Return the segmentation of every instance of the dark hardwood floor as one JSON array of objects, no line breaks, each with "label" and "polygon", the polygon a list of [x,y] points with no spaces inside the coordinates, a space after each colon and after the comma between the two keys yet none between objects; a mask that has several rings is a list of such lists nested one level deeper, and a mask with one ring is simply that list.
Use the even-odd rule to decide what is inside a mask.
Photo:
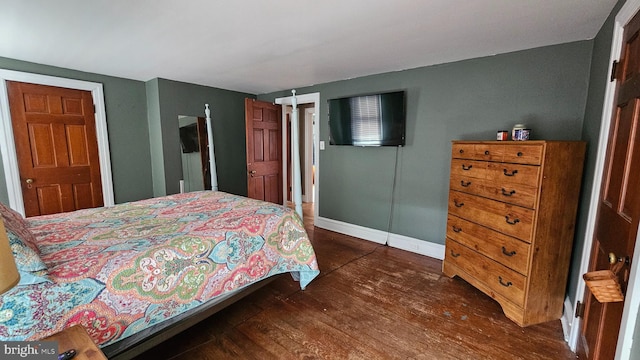
[{"label": "dark hardwood floor", "polygon": [[318,228],[312,228],[312,219],[306,216],[310,209],[305,207],[305,223],[316,251],[321,273],[303,292],[287,273],[275,281],[186,331],[141,355],[136,359],[403,359],[576,359],[564,340],[560,320],[522,328],[506,318],[497,303],[459,278],[451,279],[441,274],[441,261]]}]

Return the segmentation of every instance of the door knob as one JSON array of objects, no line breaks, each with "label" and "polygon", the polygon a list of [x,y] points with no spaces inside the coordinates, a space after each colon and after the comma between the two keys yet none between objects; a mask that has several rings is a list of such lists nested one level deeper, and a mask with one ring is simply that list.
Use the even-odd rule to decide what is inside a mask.
[{"label": "door knob", "polygon": [[619,262],[623,262],[627,264],[631,261],[630,260],[628,256],[624,257],[618,257],[615,253],[611,252],[608,255],[610,264],[613,265]]},{"label": "door knob", "polygon": [[251,172],[250,170],[250,174],[255,174],[256,172],[256,170],[252,170]]},{"label": "door knob", "polygon": [[33,179],[29,178],[24,181],[28,184],[32,184],[34,181]]}]

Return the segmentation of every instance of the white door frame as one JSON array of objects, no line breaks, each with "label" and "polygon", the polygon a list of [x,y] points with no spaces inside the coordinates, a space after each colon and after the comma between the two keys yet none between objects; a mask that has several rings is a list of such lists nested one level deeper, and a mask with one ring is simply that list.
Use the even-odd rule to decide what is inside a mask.
[{"label": "white door frame", "polygon": [[24,216],[24,201],[21,188],[18,164],[12,125],[6,81],[13,81],[91,91],[95,107],[95,119],[104,206],[114,206],[114,196],[106,118],[106,114],[103,88],[102,84],[78,80],[0,69],[0,147],[9,200],[9,206]]},{"label": "white door frame", "polygon": [[[314,105],[316,117],[313,126],[313,145],[314,143],[313,149],[316,162],[315,175],[314,198],[314,224],[317,222],[319,209],[319,175],[320,171],[319,162],[319,136],[320,130],[318,116],[320,101],[320,92],[306,94],[296,95],[297,105],[313,103]],[[287,191],[286,186],[286,179],[284,174],[287,174],[287,161],[288,163],[287,153],[286,108],[287,105],[292,105],[292,96],[287,97],[276,98],[274,103],[282,105],[282,125],[283,133],[282,137],[283,149],[283,180],[283,195],[285,203]],[[306,117],[301,118],[306,119]]]},{"label": "white door frame", "polygon": [[[615,88],[618,81],[608,82],[605,93],[601,123],[601,131],[598,143],[597,157],[591,196],[580,270],[580,276],[588,271],[592,247],[603,174],[611,120],[615,107]],[[615,359],[628,359],[630,355],[640,302],[640,277],[638,273],[640,266],[640,241],[637,237],[634,253],[627,292],[624,306],[621,325],[616,350]],[[627,0],[616,16],[615,21],[608,73],[609,75],[614,60],[619,60],[620,53],[622,48],[624,27],[640,9],[640,0]],[[570,348],[575,351],[578,344],[582,322],[580,318],[576,318],[571,325],[568,341]],[[585,290],[585,283],[581,278],[576,287],[576,298],[573,305],[574,310],[579,300],[584,304]]]},{"label": "white door frame", "polygon": [[304,117],[305,125],[304,132],[305,138],[304,142],[305,174],[305,191],[303,195],[303,202],[313,202],[314,198],[312,190],[313,188],[313,156],[314,130],[313,126],[307,126],[310,124],[315,124],[316,120],[316,108],[306,108],[304,112]]}]

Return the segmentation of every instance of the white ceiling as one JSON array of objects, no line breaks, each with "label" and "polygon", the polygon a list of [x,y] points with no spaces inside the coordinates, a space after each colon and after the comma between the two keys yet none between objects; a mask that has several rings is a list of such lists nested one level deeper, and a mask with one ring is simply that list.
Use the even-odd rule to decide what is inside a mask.
[{"label": "white ceiling", "polygon": [[0,0],[0,56],[55,66],[144,81],[157,77],[258,94],[374,74],[509,52],[518,50],[594,38],[617,0],[258,0]]}]

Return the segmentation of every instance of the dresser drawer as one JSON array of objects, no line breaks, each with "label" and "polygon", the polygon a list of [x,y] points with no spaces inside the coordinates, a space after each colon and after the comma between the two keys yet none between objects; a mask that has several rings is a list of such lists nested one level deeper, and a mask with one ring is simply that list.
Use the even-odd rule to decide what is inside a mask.
[{"label": "dresser drawer", "polygon": [[532,209],[535,208],[537,193],[538,188],[519,184],[512,184],[507,181],[503,182],[499,182],[491,180],[475,178],[452,174],[450,178],[450,189],[477,195],[521,206]]},{"label": "dresser drawer", "polygon": [[529,259],[530,245],[514,238],[500,233],[449,214],[447,224],[447,238],[451,239],[492,259],[522,274],[527,274],[529,267]]},{"label": "dresser drawer", "polygon": [[452,146],[452,158],[472,159],[476,159],[475,150],[475,144],[455,143]]},{"label": "dresser drawer", "polygon": [[522,184],[537,187],[539,178],[540,170],[539,166],[504,163],[488,162],[465,159],[451,159],[450,175],[461,175],[474,178],[489,179],[503,182],[507,184]]},{"label": "dresser drawer", "polygon": [[538,166],[516,164],[502,163],[492,163],[488,162],[486,166],[486,178],[506,184],[521,184],[534,187],[537,187],[540,173],[540,167]]},{"label": "dresser drawer", "polygon": [[480,144],[474,144],[454,143],[452,146],[452,158],[486,161],[502,161],[504,154],[502,147]]},{"label": "dresser drawer", "polygon": [[446,246],[445,261],[453,264],[457,266],[477,280],[483,283],[488,287],[497,293],[505,297],[522,308],[524,300],[526,281],[526,277],[450,239],[447,239]]},{"label": "dresser drawer", "polygon": [[540,165],[542,162],[543,152],[544,148],[542,144],[526,144],[521,142],[509,143],[489,143],[456,143],[452,144],[452,158],[470,159],[475,160],[515,163],[523,164]]},{"label": "dresser drawer", "polygon": [[526,164],[539,165],[542,163],[543,151],[543,145],[539,144],[534,144],[530,145],[520,144],[509,144],[503,146],[503,157],[502,161],[512,163]]},{"label": "dresser drawer", "polygon": [[449,200],[448,209],[449,213],[478,224],[517,238],[530,243],[532,239],[533,223],[535,211],[530,209],[468,194],[459,191],[451,190],[449,193]]},{"label": "dresser drawer", "polygon": [[[488,168],[489,163],[480,161],[469,160],[465,159],[452,159],[450,172],[452,176],[456,175],[474,178],[486,179],[489,175]],[[493,169],[490,171],[494,172],[497,170]]]}]

